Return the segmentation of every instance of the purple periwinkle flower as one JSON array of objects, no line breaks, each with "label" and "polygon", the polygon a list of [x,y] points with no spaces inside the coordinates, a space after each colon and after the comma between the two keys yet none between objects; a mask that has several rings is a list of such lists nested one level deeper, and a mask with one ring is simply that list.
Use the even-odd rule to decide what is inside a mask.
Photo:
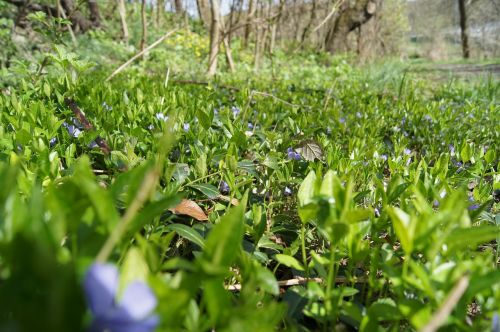
[{"label": "purple periwinkle flower", "polygon": [[110,264],[95,263],[90,267],[85,276],[84,283],[84,289],[88,305],[94,319],[88,331],[97,332],[109,331],[114,332],[145,332],[154,331],[159,323],[159,316],[151,314],[157,305],[157,300],[154,294],[147,284],[141,281],[133,281],[126,287],[118,301],[117,297],[119,282],[119,275],[118,270],[114,265]]},{"label": "purple periwinkle flower", "polygon": [[449,144],[449,150],[451,154],[454,154],[455,152],[455,148],[453,144]]},{"label": "purple periwinkle flower", "polygon": [[249,130],[253,130],[254,129],[254,125],[250,122],[248,122],[247,127]]},{"label": "purple periwinkle flower", "polygon": [[232,106],[231,109],[232,112],[234,117],[236,117],[240,114],[241,110],[238,107]]},{"label": "purple periwinkle flower", "polygon": [[213,111],[214,111],[214,115],[218,115],[219,114],[219,110],[216,108],[214,108]]},{"label": "purple periwinkle flower", "polygon": [[406,148],[404,150],[404,154],[409,155],[413,152],[409,149],[407,148]]},{"label": "purple periwinkle flower", "polygon": [[296,152],[290,147],[287,149],[287,153],[288,159],[293,160],[300,160],[301,158],[300,154]]},{"label": "purple periwinkle flower", "polygon": [[103,107],[105,111],[110,111],[114,108],[113,107],[109,105],[105,102],[103,102],[102,104],[102,108]]},{"label": "purple periwinkle flower", "polygon": [[347,121],[346,120],[344,117],[341,117],[339,120],[340,123],[343,124]]},{"label": "purple periwinkle flower", "polygon": [[494,332],[500,332],[500,320],[498,312],[493,315],[492,322],[492,327],[491,331]]},{"label": "purple periwinkle flower", "polygon": [[432,118],[428,115],[425,115],[424,118],[426,120],[430,122],[431,120],[432,122]]},{"label": "purple periwinkle flower", "polygon": [[230,188],[228,184],[224,181],[221,181],[219,185],[219,190],[221,194],[226,195],[230,193]]},{"label": "purple periwinkle flower", "polygon": [[51,138],[49,141],[49,145],[50,147],[54,147],[55,146],[57,142],[57,138],[55,137]]},{"label": "purple periwinkle flower", "polygon": [[473,211],[473,210],[477,210],[480,206],[479,204],[473,204],[469,206],[468,209],[468,210]]},{"label": "purple periwinkle flower", "polygon": [[381,156],[380,154],[380,159],[384,161],[384,162],[387,161],[388,157],[386,154],[382,154]]},{"label": "purple periwinkle flower", "polygon": [[166,121],[168,120],[168,116],[167,116],[162,113],[156,113],[155,116],[158,120],[162,121]]},{"label": "purple periwinkle flower", "polygon": [[189,132],[190,128],[190,124],[188,123],[184,123],[183,128],[183,129],[185,132]]},{"label": "purple periwinkle flower", "polygon": [[440,206],[440,204],[438,200],[434,200],[433,203],[433,207],[436,208]]},{"label": "purple periwinkle flower", "polygon": [[291,196],[293,192],[291,191],[293,190],[288,187],[285,187],[283,192],[284,196],[287,196],[285,197]]},{"label": "purple periwinkle flower", "polygon": [[65,122],[61,125],[67,129],[69,135],[75,138],[76,138],[81,135],[81,131],[77,126],[73,125],[70,125]]}]

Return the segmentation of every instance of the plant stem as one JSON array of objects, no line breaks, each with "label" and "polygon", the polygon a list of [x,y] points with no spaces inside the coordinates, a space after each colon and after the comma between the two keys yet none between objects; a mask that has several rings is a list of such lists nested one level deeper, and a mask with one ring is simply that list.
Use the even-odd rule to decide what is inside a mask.
[{"label": "plant stem", "polygon": [[309,278],[309,269],[307,261],[306,247],[305,244],[305,225],[306,224],[302,223],[301,232],[301,240],[302,254],[303,262],[305,269],[306,274],[306,278]]}]

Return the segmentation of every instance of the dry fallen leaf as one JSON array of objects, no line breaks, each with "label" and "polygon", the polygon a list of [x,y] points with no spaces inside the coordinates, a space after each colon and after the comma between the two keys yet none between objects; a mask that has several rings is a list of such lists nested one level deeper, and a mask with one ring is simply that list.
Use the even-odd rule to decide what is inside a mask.
[{"label": "dry fallen leaf", "polygon": [[168,209],[174,214],[187,215],[199,221],[204,221],[208,220],[208,218],[204,211],[201,208],[196,202],[190,200],[184,199],[178,204],[178,205],[173,208]]}]

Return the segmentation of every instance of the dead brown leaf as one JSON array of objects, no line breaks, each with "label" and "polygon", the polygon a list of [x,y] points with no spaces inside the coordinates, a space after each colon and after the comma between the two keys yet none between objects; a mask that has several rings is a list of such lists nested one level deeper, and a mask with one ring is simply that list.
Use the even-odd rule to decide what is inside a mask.
[{"label": "dead brown leaf", "polygon": [[173,213],[179,215],[186,215],[191,217],[199,221],[204,221],[208,220],[208,218],[204,211],[201,208],[197,203],[191,200],[183,199],[178,205],[173,208],[168,209]]}]

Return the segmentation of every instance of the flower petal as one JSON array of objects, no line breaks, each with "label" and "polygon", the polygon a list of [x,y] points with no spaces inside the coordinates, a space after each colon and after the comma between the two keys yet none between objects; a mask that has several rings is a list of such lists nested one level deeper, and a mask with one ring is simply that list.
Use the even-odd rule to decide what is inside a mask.
[{"label": "flower petal", "polygon": [[157,301],[156,297],[148,285],[140,281],[134,281],[127,286],[118,305],[117,318],[139,320],[146,318],[155,308],[157,304]]},{"label": "flower petal", "polygon": [[115,297],[118,286],[118,280],[119,276],[117,268],[113,265],[109,264],[94,263],[89,269],[86,274],[84,281],[84,289],[88,304],[90,309],[95,316],[102,316],[113,307]]}]

